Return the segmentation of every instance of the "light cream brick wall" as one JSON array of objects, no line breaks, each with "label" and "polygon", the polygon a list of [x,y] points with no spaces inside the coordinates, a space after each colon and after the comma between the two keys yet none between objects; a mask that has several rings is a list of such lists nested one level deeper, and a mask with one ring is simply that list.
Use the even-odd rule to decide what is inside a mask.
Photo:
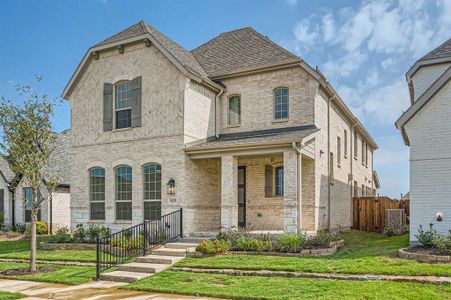
[{"label": "light cream brick wall", "polygon": [[57,228],[64,227],[70,228],[71,224],[70,219],[71,219],[70,204],[70,190],[67,188],[56,188],[52,196],[52,217],[53,229]]},{"label": "light cream brick wall", "polygon": [[186,86],[185,92],[184,121],[185,143],[207,138],[215,135],[215,93],[201,85],[192,81]]},{"label": "light cream brick wall", "polygon": [[246,166],[246,227],[252,230],[283,230],[283,197],[265,197],[265,165],[277,166],[283,164],[283,158],[281,154],[262,157],[252,158],[240,157],[238,163],[241,166]]},{"label": "light cream brick wall", "polygon": [[302,229],[306,231],[314,231],[315,229],[316,218],[315,209],[316,211],[315,202],[315,161],[309,158],[303,157],[302,160],[302,196],[301,200],[302,204]]},{"label": "light cream brick wall", "polygon": [[299,225],[298,205],[297,196],[299,191],[297,186],[298,166],[298,157],[297,153],[293,150],[288,150],[283,152],[284,172],[284,193],[283,206],[284,220],[283,218],[284,231],[289,232],[297,232]]},{"label": "light cream brick wall", "polygon": [[[415,236],[420,225],[426,228],[432,223],[437,231],[446,234],[451,228],[451,186],[450,182],[451,168],[451,82],[448,82],[405,126],[410,143],[410,238],[412,243],[417,241]],[[442,212],[444,221],[438,222],[436,216],[437,212]]]},{"label": "light cream brick wall", "polygon": [[236,156],[227,155],[221,157],[221,228],[226,230],[232,228],[238,228],[238,190],[237,183],[238,161]]},{"label": "light cream brick wall", "polygon": [[425,66],[421,67],[414,75],[412,78],[412,81],[414,89],[414,101],[416,101],[434,82],[437,79],[442,75],[451,64],[451,62],[447,64],[440,64]]},{"label": "light cream brick wall", "polygon": [[[286,127],[307,124],[313,124],[313,100],[315,89],[318,84],[308,73],[299,67],[295,67],[276,71],[268,72],[222,80],[227,87],[227,92],[221,97],[220,102],[222,133],[227,133],[258,130],[281,127]],[[274,122],[274,100],[273,95],[274,89],[280,87],[289,87],[289,117],[288,121],[280,122]],[[228,103],[228,97],[237,94],[241,96],[241,125],[237,127],[228,127],[227,123]]]}]

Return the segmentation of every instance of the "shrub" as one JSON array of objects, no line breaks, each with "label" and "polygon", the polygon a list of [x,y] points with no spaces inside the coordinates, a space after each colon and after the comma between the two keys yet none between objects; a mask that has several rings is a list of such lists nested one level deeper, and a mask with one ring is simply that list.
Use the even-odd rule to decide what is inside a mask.
[{"label": "shrub", "polygon": [[270,240],[266,240],[255,238],[251,238],[241,237],[236,243],[236,247],[238,250],[245,251],[254,251],[258,252],[267,251],[271,251],[272,249],[272,244]]},{"label": "shrub", "polygon": [[228,251],[231,247],[231,243],[230,241],[220,240],[217,239],[213,241],[209,240],[205,240],[200,243],[196,248],[196,250],[204,254],[214,255],[221,254],[222,254]]},{"label": "shrub", "polygon": [[74,233],[74,240],[79,243],[83,243],[84,242],[86,237],[86,233],[85,229],[84,229],[82,224],[78,224]]},{"label": "shrub", "polygon": [[70,235],[70,230],[66,227],[61,227],[56,230],[55,234],[50,237],[49,241],[55,243],[62,243],[71,242],[72,240],[71,236]]},{"label": "shrub", "polygon": [[104,226],[101,226],[100,230],[99,228],[99,236],[100,238],[104,238],[110,236],[111,234],[111,232],[110,228]]},{"label": "shrub", "polygon": [[92,243],[96,242],[97,237],[99,237],[100,232],[100,228],[99,226],[95,224],[91,224],[86,231],[88,238],[90,243]]},{"label": "shrub", "polygon": [[36,224],[36,233],[40,235],[44,234],[48,234],[48,226],[45,222],[41,221],[37,221]]},{"label": "shrub", "polygon": [[245,230],[241,229],[232,228],[225,231],[221,231],[217,236],[216,239],[219,240],[227,241],[231,242],[232,245],[236,245],[237,241],[242,238],[247,236],[247,232]]},{"label": "shrub", "polygon": [[4,226],[4,218],[5,220],[4,215],[1,211],[0,214],[0,230],[2,230]]},{"label": "shrub", "polygon": [[300,251],[304,245],[305,241],[305,236],[299,234],[283,233],[285,234],[281,234],[278,238],[278,247],[282,252],[286,252],[295,253]]},{"label": "shrub", "polygon": [[130,250],[139,249],[143,248],[144,244],[144,240],[142,236],[138,236],[133,238],[124,236],[122,237],[118,237],[111,240],[111,244],[112,246],[121,248],[125,250]]},{"label": "shrub", "polygon": [[236,247],[238,250],[245,251],[249,251],[251,250],[251,246],[253,239],[244,237],[240,237],[236,242]]},{"label": "shrub", "polygon": [[394,236],[396,235],[395,228],[395,227],[393,223],[389,223],[385,225],[384,230],[384,235],[385,235],[389,237]]},{"label": "shrub", "polygon": [[451,255],[451,233],[446,236],[440,234],[436,234],[432,242],[435,252],[440,255]]},{"label": "shrub", "polygon": [[312,236],[310,236],[306,238],[304,248],[310,249],[317,248],[329,248],[331,242],[335,241],[340,239],[340,236],[338,234],[332,233],[324,230],[320,230],[316,235]]},{"label": "shrub", "polygon": [[429,224],[429,230],[425,231],[423,229],[421,224],[420,227],[418,230],[418,235],[415,235],[415,236],[422,245],[427,248],[432,248],[433,246],[433,241],[435,237],[437,234],[435,230],[433,230],[433,224]]},{"label": "shrub", "polygon": [[16,224],[15,226],[15,230],[18,232],[23,234],[24,232],[25,234],[26,229],[26,225],[24,224]]}]

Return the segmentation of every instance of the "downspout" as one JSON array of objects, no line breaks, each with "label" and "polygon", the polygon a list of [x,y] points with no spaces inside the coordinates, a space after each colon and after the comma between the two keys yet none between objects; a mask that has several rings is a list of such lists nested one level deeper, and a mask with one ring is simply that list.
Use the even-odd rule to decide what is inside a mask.
[{"label": "downspout", "polygon": [[220,97],[224,92],[224,90],[220,90],[218,94],[216,95],[215,96],[215,137],[217,138],[219,137],[218,126],[219,119],[218,115],[219,111],[217,107],[218,107],[218,102]]},{"label": "downspout", "polygon": [[[302,172],[302,169],[298,168],[300,167],[299,163],[302,158],[301,153],[301,151],[297,148],[296,143],[297,142],[292,142],[292,148],[296,151],[298,158],[296,162],[297,176],[297,193],[296,193],[298,220],[298,231],[299,233],[302,229],[302,209],[301,204],[302,206],[301,199],[302,187],[301,176],[300,172]],[[302,142],[302,141],[303,140],[299,141]]]},{"label": "downspout", "polygon": [[351,181],[350,188],[351,210],[351,217],[352,215],[351,222],[351,227],[352,229],[354,223],[353,216],[353,212],[354,208],[353,205],[353,192],[355,188],[354,187],[353,167],[354,153],[353,154],[354,148],[354,138],[355,140],[354,128],[357,123],[355,119],[350,128],[350,143],[351,141],[350,150],[350,179]]}]

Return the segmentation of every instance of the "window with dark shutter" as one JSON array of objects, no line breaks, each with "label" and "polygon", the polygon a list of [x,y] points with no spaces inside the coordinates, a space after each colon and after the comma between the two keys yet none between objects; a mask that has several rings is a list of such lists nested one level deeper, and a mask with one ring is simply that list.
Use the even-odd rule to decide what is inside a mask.
[{"label": "window with dark shutter", "polygon": [[104,83],[103,100],[103,130],[106,131],[111,131],[113,128],[113,85],[109,83]]},{"label": "window with dark shutter", "polygon": [[142,99],[142,77],[141,76],[134,78],[131,83],[132,91],[131,98],[132,96],[131,113],[131,127],[140,127],[141,125]]},{"label": "window with dark shutter", "polygon": [[273,197],[273,167],[270,165],[265,165],[265,197]]}]

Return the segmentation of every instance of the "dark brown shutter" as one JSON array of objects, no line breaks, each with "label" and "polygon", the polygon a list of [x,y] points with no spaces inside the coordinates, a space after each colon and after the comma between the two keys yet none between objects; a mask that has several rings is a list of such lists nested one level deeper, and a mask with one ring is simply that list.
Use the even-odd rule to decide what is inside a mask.
[{"label": "dark brown shutter", "polygon": [[132,104],[131,109],[132,127],[141,127],[141,119],[142,103],[141,98],[142,100],[141,92],[142,94],[142,77],[140,76],[135,78],[132,81]]},{"label": "dark brown shutter", "polygon": [[109,83],[104,83],[103,100],[103,130],[106,131],[111,131],[113,128],[113,85]]},{"label": "dark brown shutter", "polygon": [[273,167],[270,165],[265,165],[265,197],[273,197]]},{"label": "dark brown shutter", "polygon": [[[0,214],[3,214],[4,212],[4,189],[0,189]],[[1,223],[0,226],[2,225]]]}]

